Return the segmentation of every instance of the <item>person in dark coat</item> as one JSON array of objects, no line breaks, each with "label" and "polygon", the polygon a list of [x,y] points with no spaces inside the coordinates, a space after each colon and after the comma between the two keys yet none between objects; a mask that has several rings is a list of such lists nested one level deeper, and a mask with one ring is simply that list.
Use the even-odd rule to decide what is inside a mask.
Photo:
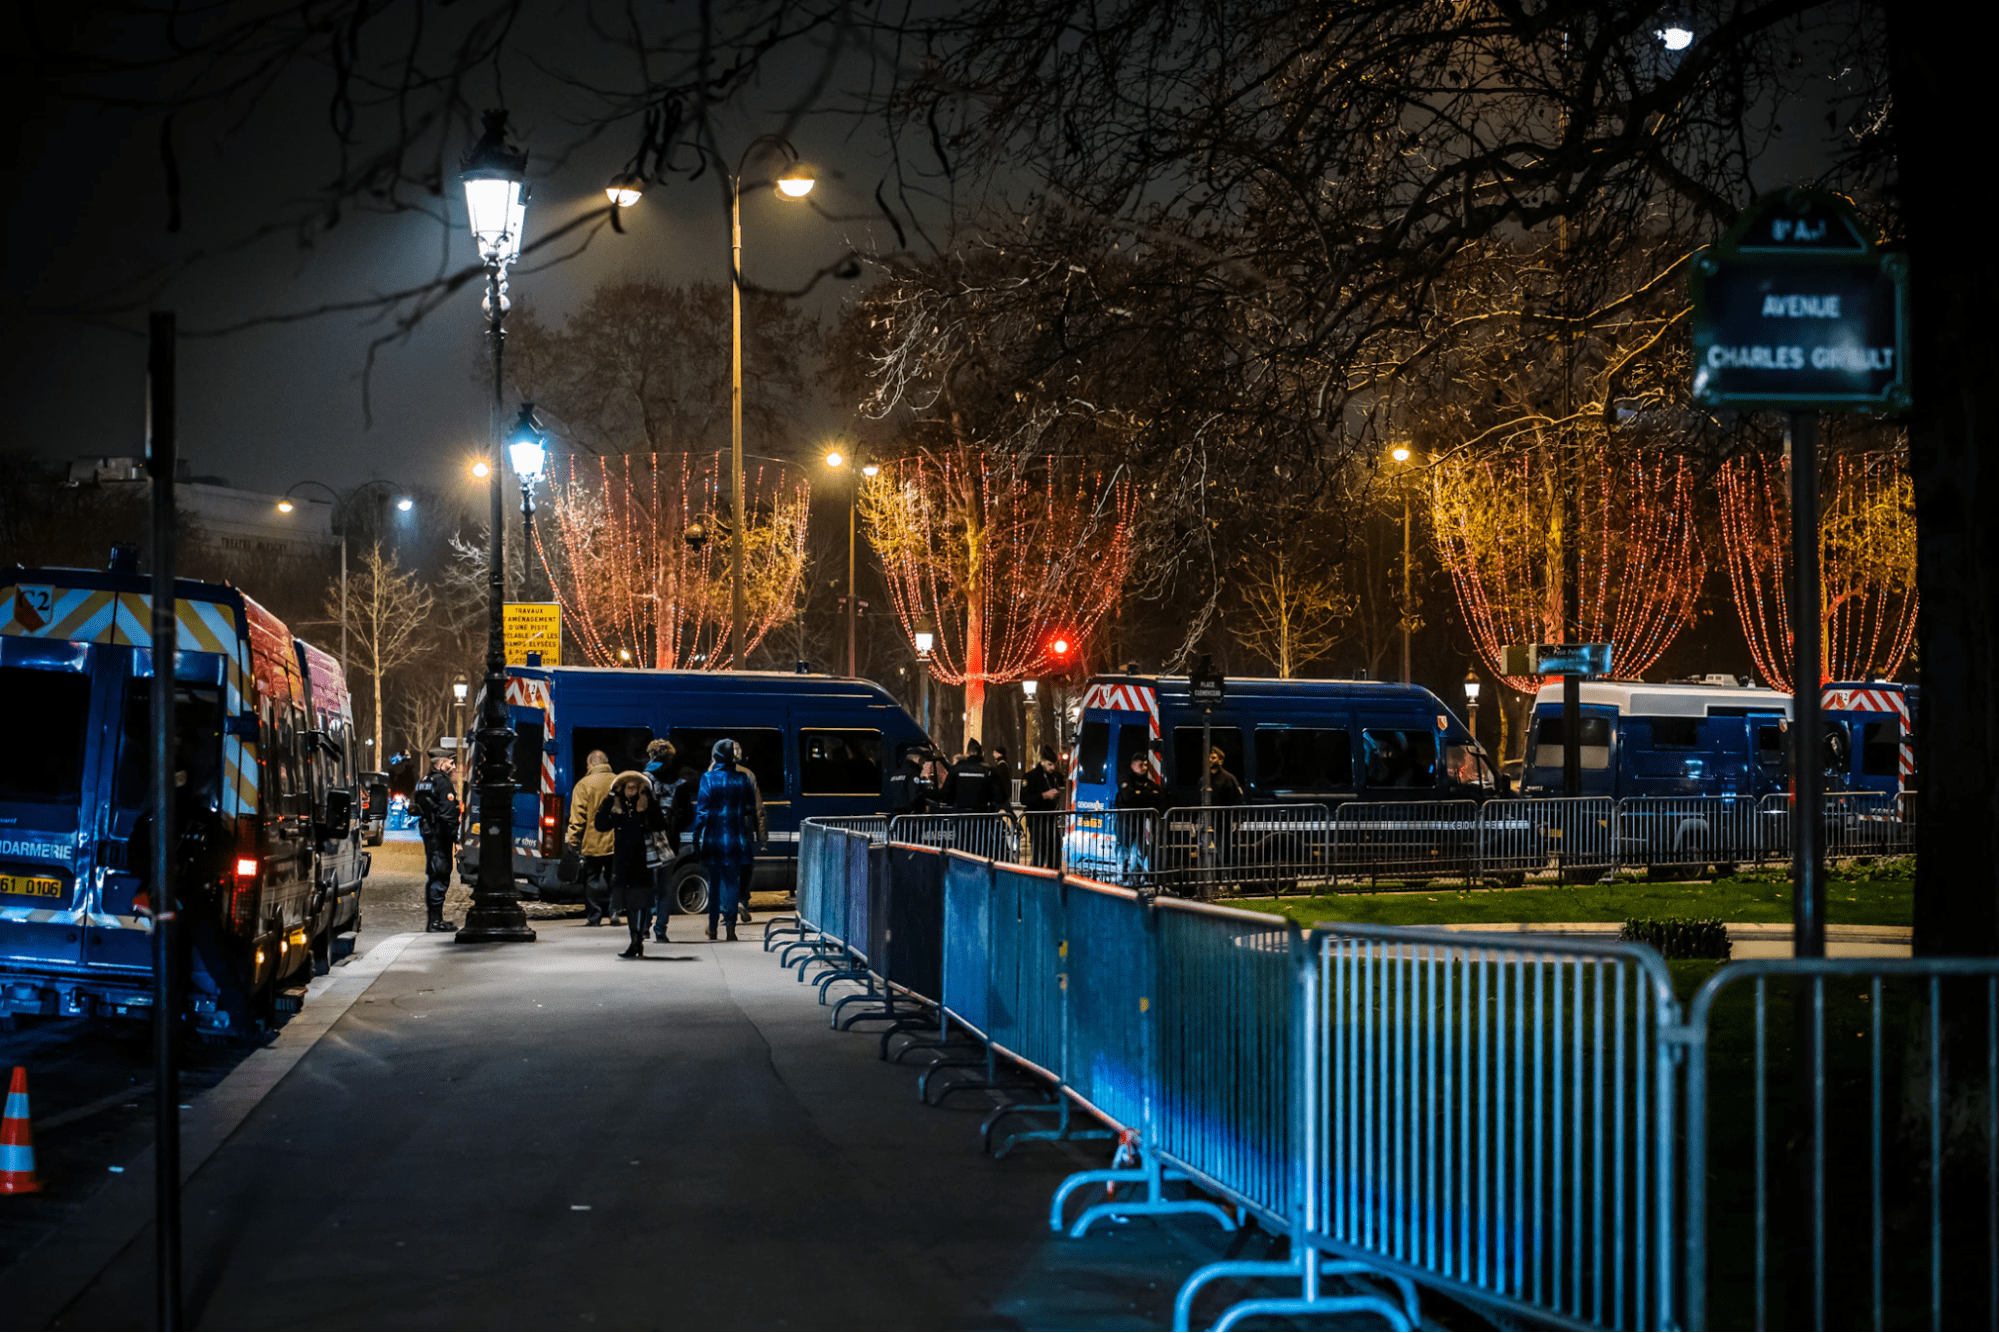
[{"label": "person in dark coat", "polygon": [[717,740],[712,751],[713,765],[701,778],[695,798],[694,845],[708,874],[710,885],[708,939],[716,939],[718,921],[726,915],[728,941],[736,940],[736,910],[745,890],[759,844],[759,795],[753,778],[739,767],[739,748],[731,738]]},{"label": "person in dark coat", "polygon": [[1211,749],[1209,756],[1209,803],[1214,806],[1236,806],[1244,803],[1244,794],[1239,780],[1225,769],[1225,756],[1219,747]]},{"label": "person in dark coat", "polygon": [[1066,778],[1059,768],[1057,754],[1052,748],[1042,747],[1039,764],[1029,771],[1023,783],[1023,802],[1027,829],[1034,865],[1054,869],[1059,863],[1062,820],[1060,816],[1066,795]]},{"label": "person in dark coat", "polygon": [[457,838],[461,809],[452,777],[455,765],[449,757],[434,760],[432,770],[413,792],[412,803],[418,813],[418,825],[425,851],[426,884],[425,893],[428,932],[450,931],[456,927],[442,917],[451,873],[453,848]]},{"label": "person in dark coat", "polygon": [[665,854],[661,855],[660,840],[655,837],[650,867],[654,892],[650,912],[654,941],[668,943],[668,926],[672,905],[671,883],[674,861],[680,845],[679,831],[673,819],[678,773],[675,763],[676,750],[670,741],[662,738],[651,741],[647,747],[647,761],[642,771],[650,783],[652,798],[664,816]]},{"label": "person in dark coat", "polygon": [[924,777],[924,754],[919,749],[911,749],[905,755],[901,766],[890,775],[887,784],[887,807],[890,818],[920,813],[926,788]]},{"label": "person in dark coat", "polygon": [[593,823],[597,831],[611,835],[610,872],[613,912],[624,913],[630,938],[628,949],[618,956],[630,959],[643,957],[643,945],[652,909],[653,879],[647,859],[653,834],[665,831],[666,823],[661,807],[653,796],[651,782],[643,773],[628,771],[619,775],[597,810]]},{"label": "person in dark coat", "polygon": [[1144,876],[1149,870],[1154,817],[1170,808],[1170,798],[1164,786],[1153,773],[1149,755],[1141,751],[1132,755],[1127,772],[1118,789],[1116,834],[1120,853],[1120,867],[1130,881]]},{"label": "person in dark coat", "polygon": [[947,781],[947,793],[953,809],[959,814],[988,813],[995,809],[994,790],[996,785],[992,771],[986,764],[980,742],[975,738],[968,741],[966,751],[952,766]]}]

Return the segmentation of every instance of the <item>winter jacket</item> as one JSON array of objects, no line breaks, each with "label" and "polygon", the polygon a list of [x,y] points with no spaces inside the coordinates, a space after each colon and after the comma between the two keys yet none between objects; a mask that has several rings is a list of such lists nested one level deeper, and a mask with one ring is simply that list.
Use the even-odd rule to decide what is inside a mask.
[{"label": "winter jacket", "polygon": [[1023,804],[1029,813],[1059,811],[1063,809],[1066,790],[1066,779],[1060,771],[1051,772],[1037,763],[1028,773],[1023,783]]},{"label": "winter jacket", "polygon": [[576,783],[572,793],[566,840],[570,845],[579,846],[581,854],[586,857],[609,856],[614,848],[611,833],[595,829],[593,817],[614,784],[615,774],[608,763],[592,764],[584,777]]},{"label": "winter jacket", "polygon": [[757,820],[758,791],[753,778],[739,768],[724,768],[717,766],[702,775],[696,796],[693,840],[696,852],[705,863],[747,866],[754,862],[759,843]]},{"label": "winter jacket", "polygon": [[1210,766],[1209,791],[1210,801],[1213,806],[1237,806],[1244,803],[1244,792],[1238,779],[1224,768],[1217,766]]},{"label": "winter jacket", "polygon": [[[612,884],[622,887],[650,885],[650,871],[647,864],[648,841],[651,834],[664,830],[666,823],[660,804],[652,795],[649,782],[634,805],[627,805],[616,790],[614,789],[600,802],[592,822],[594,830],[612,838]],[[619,774],[617,781],[642,774]]]},{"label": "winter jacket", "polygon": [[1151,809],[1162,813],[1170,808],[1170,799],[1163,785],[1148,773],[1135,775],[1128,771],[1118,790],[1117,809]]},{"label": "winter jacket", "polygon": [[425,838],[456,841],[461,814],[459,801],[452,781],[443,771],[432,770],[418,785],[417,791],[413,793],[413,804],[428,808],[429,813],[420,813],[418,822],[420,834]]}]

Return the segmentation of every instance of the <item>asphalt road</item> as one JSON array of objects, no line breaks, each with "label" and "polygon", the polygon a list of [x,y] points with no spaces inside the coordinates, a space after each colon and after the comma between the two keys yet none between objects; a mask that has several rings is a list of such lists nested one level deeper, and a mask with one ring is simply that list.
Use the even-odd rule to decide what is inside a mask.
[{"label": "asphalt road", "polygon": [[[534,945],[465,947],[438,936],[394,936],[320,982],[303,1015],[213,1092],[192,1098],[185,1242],[191,1327],[564,1327],[766,1328],[1161,1327],[1179,1280],[1229,1243],[1210,1222],[1136,1219],[1075,1242],[1046,1230],[1047,1200],[1066,1172],[1105,1163],[1104,1145],[1033,1145],[998,1163],[983,1154],[977,1126],[993,1103],[968,1094],[937,1110],[915,1098],[916,1068],[880,1062],[873,1035],[829,1031],[824,1008],[756,943],[672,943],[640,962],[616,958],[624,934],[554,918]],[[62,1328],[141,1328],[151,1321],[150,1186],[142,1163],[0,1280],[21,1309]]]}]

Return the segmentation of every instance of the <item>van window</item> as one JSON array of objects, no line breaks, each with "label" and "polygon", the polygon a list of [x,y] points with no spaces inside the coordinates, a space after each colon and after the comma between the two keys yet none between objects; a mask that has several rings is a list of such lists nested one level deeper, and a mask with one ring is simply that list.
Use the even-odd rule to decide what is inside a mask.
[{"label": "van window", "polygon": [[[587,757],[594,750],[602,750],[607,757],[614,773],[642,770],[646,761],[645,748],[654,737],[650,727],[579,727],[572,730],[572,781],[580,780],[587,772]],[[705,750],[696,765],[697,771],[706,767]]]},{"label": "van window", "polygon": [[1893,777],[1899,775],[1902,736],[1898,718],[1864,724],[1862,752],[1862,773],[1867,776]]},{"label": "van window", "polygon": [[800,766],[800,791],[802,795],[851,795],[880,796],[882,787],[880,760],[880,732],[872,729],[801,729],[799,736]]},{"label": "van window", "polygon": [[1257,727],[1256,734],[1257,786],[1264,789],[1295,791],[1349,791],[1353,786],[1351,734],[1345,729],[1289,728]]},{"label": "van window", "polygon": [[1782,767],[1786,760],[1783,727],[1776,725],[1757,726],[1756,733],[1756,757],[1758,764],[1767,767]]},{"label": "van window", "polygon": [[1113,781],[1121,785],[1125,781],[1132,759],[1146,755],[1152,743],[1150,728],[1146,724],[1120,723],[1117,747],[1117,766]]},{"label": "van window", "polygon": [[0,767],[0,801],[73,802],[80,798],[92,681],[88,675],[8,666],[0,669],[0,688],[8,699],[33,701],[33,706],[16,709],[10,719],[9,742],[14,760]]},{"label": "van window", "polygon": [[[175,692],[176,767],[186,769],[196,803],[203,808],[217,808],[220,790],[222,711],[219,691],[181,686]],[[120,809],[137,809],[146,802],[150,788],[151,738],[150,712],[152,681],[149,677],[128,682],[114,785],[114,802]],[[279,770],[289,776],[292,766],[284,757]]]},{"label": "van window", "polygon": [[1077,763],[1077,779],[1080,784],[1102,785],[1106,778],[1106,763],[1109,746],[1109,724],[1101,720],[1088,720],[1081,727]]},{"label": "van window", "polygon": [[[1581,721],[1580,767],[1586,770],[1609,768],[1610,725],[1608,719],[1600,716],[1584,716]],[[1535,767],[1560,769],[1563,765],[1564,720],[1559,716],[1543,716],[1536,719],[1534,762]]]},{"label": "van window", "polygon": [[1697,749],[1700,743],[1700,719],[1692,717],[1655,717],[1649,719],[1653,747],[1660,749]]},{"label": "van window", "polygon": [[527,710],[521,720],[516,723],[513,750],[514,781],[523,793],[537,793],[541,792],[544,749],[545,713],[540,709]]},{"label": "van window", "polygon": [[[1202,728],[1182,726],[1174,730],[1174,758],[1176,781],[1179,786],[1192,789],[1198,788],[1205,761],[1201,748]],[[1211,745],[1222,750],[1224,769],[1241,781],[1244,775],[1242,734],[1239,727],[1212,727]]]},{"label": "van window", "polygon": [[1430,788],[1436,786],[1437,774],[1436,734],[1428,729],[1369,729],[1363,731],[1363,755],[1365,783],[1370,789],[1393,788]]},{"label": "van window", "polygon": [[694,769],[697,774],[705,771],[712,765],[712,749],[716,741],[726,737],[737,742],[740,763],[754,775],[761,795],[766,802],[787,800],[786,791],[783,731],[775,728],[737,727],[733,728],[675,728],[668,735],[675,748],[677,765]]}]

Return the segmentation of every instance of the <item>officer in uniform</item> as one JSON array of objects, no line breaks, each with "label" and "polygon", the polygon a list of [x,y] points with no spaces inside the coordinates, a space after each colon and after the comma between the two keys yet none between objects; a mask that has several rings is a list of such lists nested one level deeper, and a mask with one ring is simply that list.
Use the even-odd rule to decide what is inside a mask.
[{"label": "officer in uniform", "polygon": [[427,932],[454,931],[455,925],[442,917],[449,883],[461,811],[452,777],[455,765],[449,756],[434,758],[431,771],[412,794],[425,851]]}]

